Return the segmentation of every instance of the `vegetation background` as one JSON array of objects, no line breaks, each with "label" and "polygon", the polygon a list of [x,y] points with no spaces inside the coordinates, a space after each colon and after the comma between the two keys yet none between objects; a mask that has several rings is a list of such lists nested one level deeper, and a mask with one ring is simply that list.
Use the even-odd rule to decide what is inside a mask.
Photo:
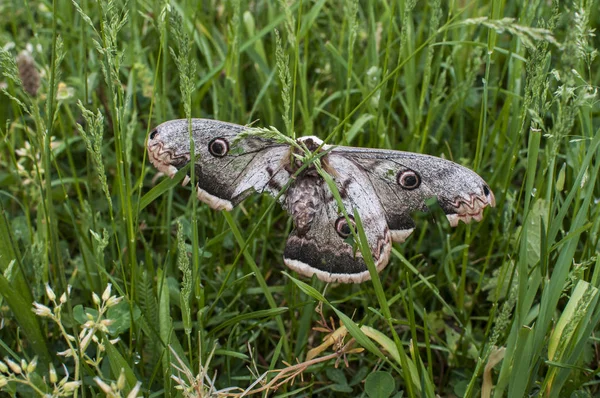
[{"label": "vegetation background", "polygon": [[[265,395],[270,390],[275,396],[566,396],[583,397],[599,395],[598,361],[600,196],[600,129],[598,37],[593,34],[600,22],[599,1],[433,0],[164,1],[160,0],[3,0],[0,4],[0,304],[0,388],[9,395],[94,396],[98,394],[161,396]],[[145,140],[151,128],[166,120],[189,116],[275,127],[289,135],[333,136],[329,143],[416,151],[452,159],[481,173],[496,194],[497,208],[486,210],[483,222],[451,229],[439,209],[416,215],[418,228],[406,243],[394,247],[391,262],[377,280],[356,285],[329,285],[285,272],[281,255],[292,221],[268,196],[251,197],[231,213],[215,212],[197,201],[190,188],[157,174],[146,159]]]}]

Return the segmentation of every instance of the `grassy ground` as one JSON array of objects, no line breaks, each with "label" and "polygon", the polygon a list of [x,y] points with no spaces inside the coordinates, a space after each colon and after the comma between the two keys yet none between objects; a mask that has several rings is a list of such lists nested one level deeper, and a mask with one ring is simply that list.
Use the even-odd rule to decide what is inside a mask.
[{"label": "grassy ground", "polygon": [[[598,38],[591,33],[600,23],[599,1],[375,1],[248,1],[66,1],[0,1],[0,216],[1,389],[10,394],[91,395],[104,392],[158,396],[252,392],[255,396],[277,388],[277,396],[512,396],[590,396],[599,394],[597,329],[600,313],[599,203],[600,130]],[[439,209],[416,216],[418,228],[405,244],[394,246],[391,262],[377,281],[353,285],[329,285],[285,272],[281,255],[292,222],[268,196],[249,198],[231,213],[215,212],[197,201],[189,188],[157,175],[147,160],[145,141],[150,128],[165,120],[188,116],[275,127],[291,135],[333,136],[330,143],[409,150],[450,158],[475,170],[492,186],[497,202],[481,223],[451,229]],[[331,331],[329,344],[314,350]]]}]

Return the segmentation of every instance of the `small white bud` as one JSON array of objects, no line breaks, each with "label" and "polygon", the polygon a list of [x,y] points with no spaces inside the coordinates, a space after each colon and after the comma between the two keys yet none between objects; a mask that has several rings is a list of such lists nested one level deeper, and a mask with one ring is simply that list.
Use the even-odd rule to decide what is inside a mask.
[{"label": "small white bud", "polygon": [[26,370],[27,373],[31,373],[34,372],[37,366],[38,358],[36,355],[31,362],[27,365]]},{"label": "small white bud", "polygon": [[126,380],[125,375],[124,369],[122,368],[118,379],[117,382],[117,387],[119,391],[124,389]]},{"label": "small white bud", "polygon": [[80,345],[83,348],[81,349],[86,349],[88,346],[93,335],[90,331],[83,339],[82,338]]},{"label": "small white bud", "polygon": [[83,382],[79,381],[70,381],[72,382],[68,382],[63,385],[63,391],[68,393],[71,392],[75,391],[81,384]]},{"label": "small white bud", "polygon": [[109,299],[111,292],[111,287],[112,287],[111,283],[108,283],[106,288],[102,295],[102,299],[103,301],[107,301]]},{"label": "small white bud", "polygon": [[121,297],[111,296],[106,303],[107,308],[108,307],[111,307],[116,305],[122,301],[123,297]]},{"label": "small white bud", "polygon": [[138,381],[134,387],[127,396],[127,398],[136,398],[141,388],[142,383]]},{"label": "small white bud", "polygon": [[47,297],[52,301],[54,301],[56,300],[56,296],[54,292],[48,283],[45,284],[47,285],[45,285]]},{"label": "small white bud", "polygon": [[103,391],[104,393],[108,395],[112,395],[113,393],[113,392],[110,386],[99,378],[100,377],[95,377],[94,380]]},{"label": "small white bud", "polygon": [[36,315],[43,317],[51,317],[54,315],[53,314],[49,307],[43,305],[36,302],[33,303],[34,307],[32,310]]},{"label": "small white bud", "polygon": [[18,375],[22,373],[22,371],[19,365],[7,357],[5,357],[5,361],[8,366],[13,373]]},{"label": "small white bud", "polygon": [[49,365],[49,376],[50,382],[55,385],[58,380],[56,371],[51,362]]},{"label": "small white bud", "polygon": [[70,357],[73,356],[73,351],[71,349],[67,349],[67,350],[59,352],[57,352],[57,355],[66,357]]}]

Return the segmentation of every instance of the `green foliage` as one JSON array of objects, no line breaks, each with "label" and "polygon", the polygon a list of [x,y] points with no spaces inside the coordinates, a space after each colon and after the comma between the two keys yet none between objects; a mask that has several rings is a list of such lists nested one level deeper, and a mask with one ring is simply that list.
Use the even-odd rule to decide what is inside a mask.
[{"label": "green foliage", "polygon": [[369,398],[386,398],[390,397],[393,392],[395,388],[394,378],[390,374],[386,372],[379,371],[375,371],[368,376],[365,381],[365,391]]},{"label": "green foliage", "polygon": [[283,48],[279,32],[275,29],[276,47],[276,62],[278,74],[282,88],[281,93],[284,108],[282,116],[288,135],[294,137],[294,132],[291,125],[290,113],[291,107],[291,92],[292,78],[289,69],[289,58],[287,57]]},{"label": "green foliage", "polygon": [[[255,396],[274,392],[291,396],[495,396],[591,396],[599,394],[596,340],[599,320],[600,160],[599,43],[599,0],[517,2],[513,0],[485,2],[315,0],[145,1],[0,1],[0,299],[3,323],[0,329],[0,390],[11,395],[214,396],[220,394]],[[449,158],[474,169],[489,182],[498,202],[481,223],[450,229],[432,201],[432,214],[414,214],[418,228],[405,243],[394,246],[389,266],[377,276],[372,261],[366,261],[375,280],[357,285],[328,285],[284,271],[281,256],[292,223],[273,198],[252,196],[230,213],[217,213],[198,201],[192,189],[178,184],[196,169],[182,168],[171,181],[157,174],[147,160],[145,145],[148,132],[162,121],[183,117],[205,117],[254,126],[247,132],[303,148],[293,138],[315,134],[328,143],[416,151]],[[367,247],[359,215],[353,213],[357,226],[351,240],[359,251]],[[319,156],[299,156],[318,165]],[[321,169],[338,200],[331,178]]]},{"label": "green foliage", "polygon": [[104,162],[102,156],[103,131],[104,127],[104,118],[100,110],[97,110],[96,114],[86,109],[79,100],[78,106],[89,130],[88,133],[79,122],[77,128],[79,133],[85,142],[88,153],[93,160],[98,176],[108,204],[110,213],[112,214],[113,210],[111,195],[110,190],[108,186]]}]

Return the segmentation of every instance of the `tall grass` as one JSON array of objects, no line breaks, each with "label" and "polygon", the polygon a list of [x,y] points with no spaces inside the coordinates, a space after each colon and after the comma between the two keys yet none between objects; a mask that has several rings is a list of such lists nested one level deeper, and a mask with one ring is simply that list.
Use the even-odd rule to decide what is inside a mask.
[{"label": "tall grass", "polygon": [[[497,0],[489,2],[283,0],[279,1],[56,1],[0,2],[0,274],[0,389],[11,395],[88,396],[92,394],[172,396],[254,395],[333,396],[590,396],[598,394],[597,330],[600,319],[598,249],[600,229],[599,186],[600,151],[598,38],[593,31],[600,23],[599,1],[584,0],[564,2]],[[418,228],[405,243],[394,246],[391,264],[374,280],[357,285],[330,285],[300,277],[283,269],[282,252],[293,223],[270,196],[252,196],[230,213],[217,213],[198,201],[191,188],[178,185],[194,168],[181,170],[173,180],[158,175],[146,159],[145,142],[151,128],[167,119],[201,117],[279,129],[289,137],[315,134],[330,143],[407,150],[449,158],[476,170],[490,185],[498,201],[481,223],[451,229],[434,203],[429,214],[414,214]],[[359,227],[354,240],[360,248],[367,244],[357,213]]]}]

